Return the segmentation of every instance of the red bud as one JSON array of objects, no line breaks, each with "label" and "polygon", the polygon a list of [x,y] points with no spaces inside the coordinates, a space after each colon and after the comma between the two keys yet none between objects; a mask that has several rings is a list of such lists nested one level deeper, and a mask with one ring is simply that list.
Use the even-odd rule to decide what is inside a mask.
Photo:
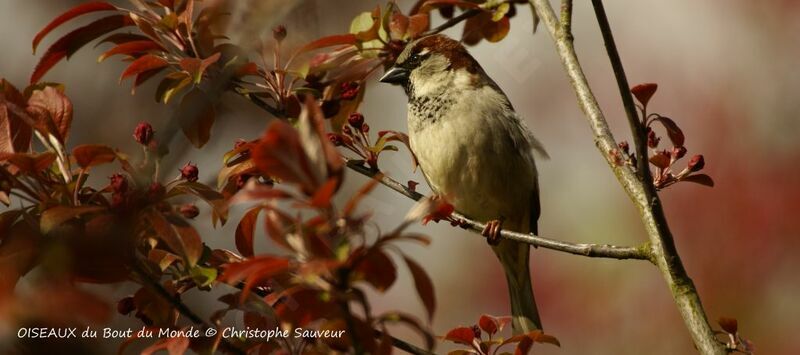
[{"label": "red bud", "polygon": [[150,123],[146,122],[140,122],[136,127],[133,134],[134,139],[140,144],[147,146],[150,142],[153,137],[155,131]]},{"label": "red bud", "polygon": [[354,112],[349,115],[348,119],[348,123],[353,127],[359,130],[364,122],[364,116],[358,112]]},{"label": "red bud", "polygon": [[703,169],[705,164],[703,155],[696,155],[691,158],[691,159],[688,164],[688,168],[690,172],[695,172],[699,171]]},{"label": "red bud", "polygon": [[272,29],[274,39],[279,42],[283,41],[286,38],[287,34],[287,30],[285,26],[284,25],[280,25]]},{"label": "red bud", "polygon": [[180,169],[182,179],[192,182],[196,182],[198,180],[199,170],[196,165],[189,163],[188,162],[185,166]]},{"label": "red bud", "polygon": [[128,188],[128,184],[127,180],[125,176],[121,174],[114,174],[109,177],[110,181],[110,185],[114,193],[123,193],[127,192]]}]

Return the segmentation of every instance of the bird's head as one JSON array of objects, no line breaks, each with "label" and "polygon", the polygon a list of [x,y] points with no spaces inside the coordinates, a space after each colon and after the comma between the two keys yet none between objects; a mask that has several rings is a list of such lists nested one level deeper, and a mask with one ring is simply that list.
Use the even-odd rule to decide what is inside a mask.
[{"label": "bird's head", "polygon": [[448,87],[452,87],[459,78],[468,78],[482,72],[481,68],[468,52],[462,44],[446,36],[437,34],[421,38],[409,43],[398,57],[395,63],[384,75],[379,81],[403,86],[409,96],[415,97],[437,94]]}]

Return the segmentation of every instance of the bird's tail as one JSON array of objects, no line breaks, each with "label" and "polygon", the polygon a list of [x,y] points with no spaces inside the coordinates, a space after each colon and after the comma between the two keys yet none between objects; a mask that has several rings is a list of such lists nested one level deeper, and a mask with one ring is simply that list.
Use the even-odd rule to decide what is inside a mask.
[{"label": "bird's tail", "polygon": [[520,334],[525,333],[542,328],[541,323],[532,288],[529,266],[529,245],[508,239],[503,239],[493,250],[502,264],[507,281],[510,298],[512,319],[513,334]]}]

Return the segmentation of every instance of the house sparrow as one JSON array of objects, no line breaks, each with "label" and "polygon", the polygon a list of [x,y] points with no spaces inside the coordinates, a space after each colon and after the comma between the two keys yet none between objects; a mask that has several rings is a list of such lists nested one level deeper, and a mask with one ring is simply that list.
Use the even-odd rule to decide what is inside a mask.
[{"label": "house sparrow", "polygon": [[524,126],[505,94],[460,43],[443,35],[431,35],[409,43],[380,81],[403,86],[408,98],[408,123],[410,146],[427,181],[436,194],[444,197],[459,211],[465,215],[488,223],[484,233],[504,268],[510,295],[513,330],[518,334],[542,328],[532,290],[529,266],[529,244],[499,238],[500,224],[509,229],[522,233],[537,232],[537,222],[540,212],[537,172],[533,152],[537,151],[546,157],[541,145]]}]

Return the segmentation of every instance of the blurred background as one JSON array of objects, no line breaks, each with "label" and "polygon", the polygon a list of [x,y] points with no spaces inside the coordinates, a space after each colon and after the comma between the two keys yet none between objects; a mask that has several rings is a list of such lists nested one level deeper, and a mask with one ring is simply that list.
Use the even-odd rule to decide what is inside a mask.
[{"label": "blurred background", "polygon": [[[714,189],[684,182],[660,192],[683,262],[696,284],[711,322],[722,316],[737,317],[741,335],[752,340],[760,354],[800,354],[800,340],[795,336],[800,318],[800,257],[796,254],[800,243],[800,139],[800,99],[800,72],[795,67],[800,54],[798,1],[669,1],[608,1],[607,11],[631,85],[651,81],[660,86],[648,109],[673,118],[685,132],[689,154],[705,154],[706,171],[716,182]],[[541,235],[566,241],[637,245],[646,239],[636,211],[595,148],[585,119],[581,113],[545,27],[533,36],[530,13],[521,6],[508,38],[498,44],[482,43],[470,51],[504,90],[552,158],[539,164],[542,199]],[[539,249],[532,252],[534,286],[546,331],[558,337],[563,347],[537,346],[536,354],[681,354],[694,352],[692,343],[658,270],[645,262],[591,259]],[[439,335],[458,325],[473,325],[481,314],[509,314],[505,282],[500,267],[483,238],[443,223],[413,228],[434,238],[431,246],[405,249],[427,269],[435,284],[439,308],[431,326]],[[84,49],[49,73],[45,80],[65,83],[76,110],[71,144],[105,143],[133,153],[138,149],[130,134],[138,121],[149,120],[157,128],[166,126],[174,108],[153,101],[154,83],[145,84],[131,97],[128,84],[115,86],[125,64],[112,60],[97,65],[98,50]],[[266,34],[273,25],[286,23],[292,43],[301,43],[322,35],[346,32],[352,17],[384,1],[251,1],[241,0],[245,12],[234,14],[231,37],[245,42]],[[0,76],[23,88],[36,60],[30,51],[31,39],[48,21],[81,1],[0,1]],[[214,126],[211,142],[202,151],[194,150],[182,135],[171,141],[170,169],[176,170],[188,160],[199,164],[202,179],[213,182],[223,156],[237,138],[255,139],[271,118],[233,95],[225,99],[223,113]],[[621,103],[590,2],[576,1],[573,25],[575,43],[586,74],[618,140],[631,140]],[[405,97],[400,89],[376,83],[374,77],[361,110],[374,130],[406,130]],[[385,294],[371,294],[375,310],[400,309],[425,317],[407,269],[400,267],[400,280]],[[367,200],[376,224],[388,229],[399,223],[413,202],[385,188],[377,188]],[[421,175],[412,173],[406,151],[383,157],[382,166],[395,180],[425,182]],[[198,221],[209,246],[233,248],[234,222],[216,230]],[[135,291],[131,284],[111,287],[91,287],[111,301]],[[206,314],[223,307],[212,295],[200,295],[192,301]],[[348,196],[367,180],[349,171],[342,196]],[[140,327],[135,319],[116,315],[112,327]],[[275,251],[262,237],[256,244],[259,252]],[[398,336],[418,342],[413,334],[398,331]],[[407,11],[414,1],[397,1]],[[237,221],[242,211],[237,209],[230,220]],[[460,26],[447,33],[460,36]],[[108,352],[114,352],[116,343],[108,343]],[[80,19],[58,34],[87,19]]]}]

